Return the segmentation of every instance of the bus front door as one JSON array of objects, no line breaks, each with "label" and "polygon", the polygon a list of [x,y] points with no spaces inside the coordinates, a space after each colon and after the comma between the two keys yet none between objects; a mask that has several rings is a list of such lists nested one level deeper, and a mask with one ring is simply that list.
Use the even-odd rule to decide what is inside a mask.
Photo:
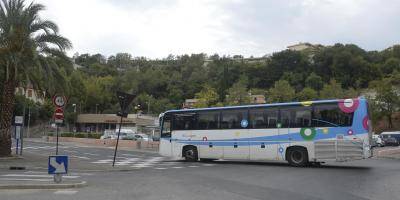
[{"label": "bus front door", "polygon": [[169,116],[164,116],[164,118],[162,122],[162,126],[159,149],[159,153],[164,156],[169,156],[169,157],[173,155],[172,153],[172,149],[171,126],[171,118],[170,120]]}]

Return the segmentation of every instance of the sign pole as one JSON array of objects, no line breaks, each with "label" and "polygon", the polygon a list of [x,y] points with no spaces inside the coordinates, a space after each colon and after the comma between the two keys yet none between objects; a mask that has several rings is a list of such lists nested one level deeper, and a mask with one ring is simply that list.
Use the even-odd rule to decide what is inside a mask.
[{"label": "sign pole", "polygon": [[20,155],[22,155],[23,147],[23,137],[24,133],[23,135],[24,127],[20,133],[21,134],[20,139],[21,143],[20,141]]},{"label": "sign pole", "polygon": [[19,144],[19,139],[16,139],[16,155],[18,155],[18,144],[19,146],[18,142]]},{"label": "sign pole", "polygon": [[115,164],[116,155],[118,147],[119,140],[120,136],[120,134],[122,123],[123,117],[121,116],[120,120],[118,133],[117,138],[116,148],[115,148],[113,160],[113,166],[112,164],[113,168]]},{"label": "sign pole", "polygon": [[59,141],[59,132],[58,125],[56,122],[56,155],[58,155],[58,151]]},{"label": "sign pole", "polygon": [[120,120],[118,133],[116,145],[113,158],[113,162],[112,166],[114,167],[115,165],[115,161],[118,147],[120,135],[121,128],[123,120],[123,118],[128,116],[128,110],[127,110],[129,105],[135,97],[135,95],[129,94],[123,92],[117,91],[117,96],[120,104],[121,110],[121,111],[117,113],[118,114],[116,115],[121,117]]}]

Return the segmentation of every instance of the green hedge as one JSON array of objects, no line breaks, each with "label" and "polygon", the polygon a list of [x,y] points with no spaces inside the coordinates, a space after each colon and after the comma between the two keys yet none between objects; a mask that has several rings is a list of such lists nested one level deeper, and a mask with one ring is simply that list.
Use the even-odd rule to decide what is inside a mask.
[{"label": "green hedge", "polygon": [[[83,138],[87,138],[85,137],[89,138],[100,139],[101,135],[102,134],[90,133],[86,133],[80,132],[76,133],[70,132],[64,132],[59,134],[60,137],[68,137]],[[56,133],[55,132],[52,132],[48,133],[48,136],[56,136]]]}]

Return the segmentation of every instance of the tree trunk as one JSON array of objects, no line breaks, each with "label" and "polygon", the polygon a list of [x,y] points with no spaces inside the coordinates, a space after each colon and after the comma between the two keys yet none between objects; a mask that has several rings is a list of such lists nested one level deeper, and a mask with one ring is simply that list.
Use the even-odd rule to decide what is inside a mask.
[{"label": "tree trunk", "polygon": [[0,118],[0,157],[8,156],[11,155],[11,126],[13,118],[14,109],[15,101],[15,85],[16,85],[14,80],[9,80],[4,83],[4,87],[2,99]]},{"label": "tree trunk", "polygon": [[392,116],[390,113],[388,116],[387,114],[388,122],[388,128],[391,129],[393,128]]}]

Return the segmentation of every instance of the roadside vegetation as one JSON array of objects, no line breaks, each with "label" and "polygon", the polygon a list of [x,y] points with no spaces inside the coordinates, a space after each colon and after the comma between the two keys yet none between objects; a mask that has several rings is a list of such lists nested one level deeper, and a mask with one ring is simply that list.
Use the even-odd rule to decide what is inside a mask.
[{"label": "roadside vegetation", "polygon": [[[41,19],[38,14],[44,7],[39,4],[27,4],[22,0],[3,0],[0,7],[0,84],[2,94],[1,105],[1,145],[0,153],[9,152],[10,138],[9,132],[13,114],[22,115],[28,107],[33,121],[47,121],[51,118],[53,110],[50,99],[56,92],[68,96],[68,104],[66,108],[66,124],[74,124],[78,113],[116,113],[119,107],[115,92],[120,90],[137,95],[131,108],[130,113],[158,114],[166,110],[181,108],[185,99],[198,98],[197,107],[205,107],[250,104],[249,94],[265,96],[267,102],[304,101],[321,99],[350,98],[362,95],[370,99],[372,118],[374,126],[385,120],[384,128],[393,128],[400,105],[400,45],[395,45],[381,51],[367,51],[353,44],[335,44],[331,46],[318,46],[300,51],[284,50],[259,58],[245,58],[240,55],[210,55],[202,54],[180,55],[171,55],[161,59],[150,59],[125,53],[118,53],[107,57],[100,54],[75,54],[73,58],[67,58],[64,52],[71,47],[71,43],[58,34],[58,27],[53,22]],[[41,104],[34,103],[15,93],[15,87],[30,85],[45,94],[45,102]]]}]

